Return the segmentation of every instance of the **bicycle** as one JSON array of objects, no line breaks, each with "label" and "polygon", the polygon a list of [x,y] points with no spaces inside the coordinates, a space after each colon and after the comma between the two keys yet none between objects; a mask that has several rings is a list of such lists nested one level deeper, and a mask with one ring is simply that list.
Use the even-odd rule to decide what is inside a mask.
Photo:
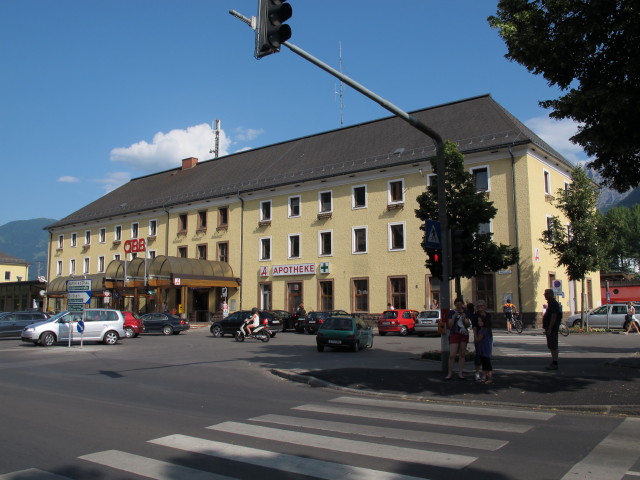
[{"label": "bicycle", "polygon": [[509,321],[514,329],[516,330],[518,334],[521,334],[523,330],[523,323],[522,321],[519,313],[514,313],[510,316]]},{"label": "bicycle", "polygon": [[564,336],[568,336],[570,332],[569,328],[566,324],[565,322],[561,322],[559,326],[559,333]]}]

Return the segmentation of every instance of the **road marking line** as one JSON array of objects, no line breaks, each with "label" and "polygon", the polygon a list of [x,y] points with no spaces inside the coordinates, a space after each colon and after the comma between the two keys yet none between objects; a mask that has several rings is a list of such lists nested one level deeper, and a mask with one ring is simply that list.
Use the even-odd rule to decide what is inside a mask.
[{"label": "road marking line", "polygon": [[367,408],[343,408],[332,405],[314,405],[310,404],[296,407],[292,409],[320,413],[371,418],[381,418],[392,421],[399,421],[422,424],[441,425],[452,427],[487,430],[494,431],[516,433],[525,433],[533,427],[530,425],[501,422],[476,420],[467,418],[445,417],[440,417],[425,415],[389,412],[388,410]]},{"label": "road marking line", "polygon": [[421,403],[409,402],[398,400],[390,400],[359,397],[338,397],[329,401],[334,402],[370,406],[375,406],[401,409],[405,411],[412,410],[417,410],[431,412],[443,412],[459,414],[459,413],[477,415],[513,418],[532,420],[540,420],[547,421],[556,415],[552,413],[516,409],[488,407],[474,407],[470,406],[450,405],[431,403]]},{"label": "road marking line", "polygon": [[604,439],[580,462],[575,464],[561,480],[588,479],[606,479],[610,480],[621,479],[629,473],[629,469],[635,464],[638,459],[640,450],[640,418],[627,418]]},{"label": "road marking line", "polygon": [[236,480],[235,478],[195,469],[116,450],[108,450],[78,457],[81,459],[130,473],[158,480]]},{"label": "road marking line", "polygon": [[322,420],[307,419],[270,414],[249,419],[252,421],[284,425],[292,427],[300,427],[347,434],[352,434],[387,439],[397,439],[415,442],[428,443],[494,451],[506,445],[508,441],[458,435],[435,433],[437,432],[414,431],[402,429],[388,428]]},{"label": "road marking line", "polygon": [[68,477],[62,476],[48,472],[33,468],[0,475],[0,480],[72,480]]},{"label": "road marking line", "polygon": [[374,478],[378,480],[427,480],[427,479],[353,466],[301,457],[236,445],[181,435],[170,435],[150,441],[151,443],[185,451],[231,460],[296,474],[306,475],[311,477],[328,480],[342,479],[357,480],[370,480]]},{"label": "road marking line", "polygon": [[477,457],[453,454],[381,444],[325,436],[301,432],[291,431],[234,422],[224,422],[207,428],[212,430],[272,440],[340,452],[347,452],[372,457],[405,462],[416,463],[440,467],[461,469],[475,461]]}]

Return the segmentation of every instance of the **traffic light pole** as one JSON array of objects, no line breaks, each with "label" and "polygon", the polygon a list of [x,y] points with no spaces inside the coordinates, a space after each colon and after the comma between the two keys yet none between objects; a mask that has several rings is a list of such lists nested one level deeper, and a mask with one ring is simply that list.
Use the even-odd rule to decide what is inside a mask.
[{"label": "traffic light pole", "polygon": [[[282,42],[291,51],[322,69],[377,103],[390,112],[399,117],[434,140],[436,148],[438,219],[441,226],[442,277],[440,294],[441,320],[447,322],[451,304],[449,279],[451,270],[450,237],[446,207],[445,177],[446,167],[444,155],[444,143],[441,136],[434,130],[416,118],[376,94],[359,83],[328,65],[290,42]],[[443,372],[447,370],[449,349],[448,340],[446,333],[441,335],[441,355]],[[230,14],[241,20],[252,27],[252,21],[235,11],[230,9]]]}]

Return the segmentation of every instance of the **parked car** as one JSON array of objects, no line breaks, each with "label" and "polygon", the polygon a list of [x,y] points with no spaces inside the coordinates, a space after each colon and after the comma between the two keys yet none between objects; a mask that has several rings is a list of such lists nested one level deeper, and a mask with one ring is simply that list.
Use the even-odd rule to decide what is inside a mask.
[{"label": "parked car", "polygon": [[282,327],[281,331],[292,330],[295,328],[295,321],[292,315],[288,311],[282,310],[270,310],[269,312],[275,317],[280,320]]},{"label": "parked car", "polygon": [[123,311],[124,319],[124,328],[127,338],[131,338],[138,337],[139,333],[144,333],[145,329],[144,323],[141,317],[136,313],[127,311]]},{"label": "parked car", "polygon": [[144,329],[145,333],[159,332],[165,335],[170,335],[172,334],[177,335],[182,332],[190,329],[189,321],[166,313],[149,313],[141,316],[141,318],[144,324]]},{"label": "parked car", "polygon": [[415,320],[415,324],[414,329],[419,336],[423,336],[427,333],[438,333],[438,323],[440,320],[440,310],[426,310],[420,312],[417,316]]},{"label": "parked car", "polygon": [[[250,310],[241,310],[231,313],[228,317],[213,323],[210,327],[210,331],[214,337],[221,337],[228,333],[233,336],[243,323],[245,319],[250,318],[252,315]],[[275,337],[277,333],[283,331],[283,324],[280,316],[273,314],[273,312],[261,310],[259,313],[260,323],[262,326],[266,320],[271,334],[271,338]]]},{"label": "parked car", "polygon": [[27,326],[33,323],[48,319],[50,317],[46,313],[34,311],[32,312],[10,312],[0,313],[0,338],[13,337],[20,338],[23,329]]},{"label": "parked car", "polygon": [[[68,342],[70,338],[73,342],[86,341],[96,341],[109,345],[113,345],[126,336],[124,329],[124,316],[120,311],[109,309],[87,309],[81,312],[64,311],[46,320],[32,324],[24,328],[21,335],[22,340],[47,347],[59,342]],[[82,336],[78,331],[78,323],[81,319],[84,323],[84,329]]]},{"label": "parked car", "polygon": [[316,311],[308,313],[304,320],[303,329],[309,334],[315,334],[319,327],[324,323],[325,319],[332,316],[336,316],[340,315],[349,316],[349,313],[343,310],[330,310],[326,311]]},{"label": "parked car", "polygon": [[415,321],[418,314],[417,310],[399,309],[384,311],[378,319],[378,332],[382,337],[388,333],[398,333],[402,337],[415,332]]},{"label": "parked car", "polygon": [[373,348],[373,333],[371,327],[366,324],[362,319],[352,316],[332,316],[325,319],[323,323],[318,329],[316,336],[317,351],[323,352],[325,347],[340,348],[347,348],[355,352],[367,348]]},{"label": "parked car", "polygon": [[[629,325],[625,317],[628,312],[628,307],[626,303],[614,303],[600,306],[589,312],[585,313],[585,318],[588,322],[589,327],[604,328],[627,329]],[[565,323],[570,327],[577,327],[581,325],[581,314],[569,316]],[[637,312],[640,312],[640,302],[633,302]],[[636,313],[636,318],[640,320],[640,313]]]}]

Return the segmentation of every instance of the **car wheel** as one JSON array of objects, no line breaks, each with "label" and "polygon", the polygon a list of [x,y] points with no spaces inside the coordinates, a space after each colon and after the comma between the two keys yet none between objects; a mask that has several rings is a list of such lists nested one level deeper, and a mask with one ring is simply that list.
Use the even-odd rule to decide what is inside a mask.
[{"label": "car wheel", "polygon": [[408,328],[404,325],[402,326],[401,327],[399,333],[400,336],[406,336],[409,332],[408,333]]},{"label": "car wheel", "polygon": [[358,352],[360,349],[360,345],[359,341],[354,342],[354,343],[352,347],[352,351],[354,352]]},{"label": "car wheel", "polygon": [[387,333],[388,332],[379,331],[379,335],[381,336],[385,336]]},{"label": "car wheel", "polygon": [[166,325],[162,327],[162,334],[165,335],[169,335],[173,333],[173,329],[170,325]]},{"label": "car wheel", "polygon": [[114,331],[110,331],[106,332],[103,338],[103,343],[106,345],[114,345],[118,342],[119,338],[119,335]]},{"label": "car wheel", "polygon": [[319,344],[317,346],[317,351],[319,352],[323,352],[324,350],[324,346]]},{"label": "car wheel", "polygon": [[276,336],[277,332],[270,332],[269,334],[271,338],[274,338]]},{"label": "car wheel", "polygon": [[213,325],[210,329],[211,334],[212,332],[213,337],[219,338],[224,336],[224,332],[222,327],[219,325]]},{"label": "car wheel", "polygon": [[44,332],[40,337],[40,344],[45,347],[47,347],[51,346],[56,342],[56,338],[54,334],[51,332]]},{"label": "car wheel", "polygon": [[577,328],[581,327],[582,322],[580,321],[582,320],[578,319],[574,321],[572,325],[573,328]]},{"label": "car wheel", "polygon": [[127,338],[132,338],[136,336],[134,329],[131,327],[126,327],[124,328],[126,335]]}]

